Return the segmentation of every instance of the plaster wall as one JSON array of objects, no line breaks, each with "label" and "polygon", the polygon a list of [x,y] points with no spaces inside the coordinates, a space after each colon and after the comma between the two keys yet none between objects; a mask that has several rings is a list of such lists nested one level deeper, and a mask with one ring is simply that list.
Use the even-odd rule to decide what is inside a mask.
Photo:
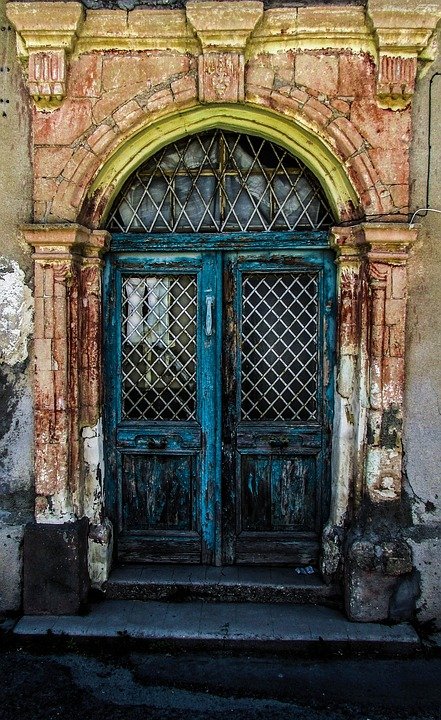
[{"label": "plaster wall", "polygon": [[[419,617],[422,621],[441,616],[441,565],[440,561],[441,545],[441,294],[441,213],[430,212],[415,221],[420,227],[419,238],[409,262],[409,290],[407,340],[407,356],[404,443],[406,480],[405,487],[410,500],[413,523],[411,537],[414,565],[420,573],[421,596],[418,601]],[[438,53],[435,61],[418,83],[414,106],[414,133],[411,151],[412,210],[426,206],[427,196],[429,115],[431,111],[429,199],[429,207],[441,210],[441,127],[440,118],[441,96],[441,76],[434,75],[441,72],[441,28],[437,37]],[[431,101],[429,97],[432,76]]]},{"label": "plaster wall", "polygon": [[30,155],[30,103],[24,85],[21,67],[16,58],[15,34],[5,16],[5,0],[0,0],[0,140],[1,155],[0,164],[0,409],[0,613],[14,612],[20,608],[21,584],[21,547],[24,524],[30,519],[33,509],[33,479],[32,438],[33,416],[31,378],[28,341],[32,330],[33,303],[30,286],[32,274],[30,251],[19,231],[20,224],[31,219],[32,205],[32,169]]}]

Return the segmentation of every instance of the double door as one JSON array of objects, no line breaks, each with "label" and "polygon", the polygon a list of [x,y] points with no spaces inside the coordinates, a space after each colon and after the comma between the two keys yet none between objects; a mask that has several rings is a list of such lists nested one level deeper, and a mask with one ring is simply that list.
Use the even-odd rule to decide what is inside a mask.
[{"label": "double door", "polygon": [[126,561],[220,564],[309,564],[317,561],[320,534],[329,504],[329,464],[332,397],[332,369],[334,284],[332,259],[326,250],[213,249],[206,250],[110,253],[108,257],[105,283],[106,433],[107,451],[106,484],[108,509],[117,530],[118,555]]}]

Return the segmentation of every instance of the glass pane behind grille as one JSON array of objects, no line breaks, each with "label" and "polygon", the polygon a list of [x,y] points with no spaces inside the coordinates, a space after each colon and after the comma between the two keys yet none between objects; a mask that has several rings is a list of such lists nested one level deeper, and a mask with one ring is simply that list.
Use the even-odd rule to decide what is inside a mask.
[{"label": "glass pane behind grille", "polygon": [[196,278],[190,275],[168,276],[130,276],[123,279],[122,306],[122,411],[123,419],[187,420],[194,419],[196,410],[196,309],[197,297]]},{"label": "glass pane behind grille", "polygon": [[304,165],[285,150],[257,137],[216,130],[187,137],[162,149],[151,158],[134,173],[117,199],[109,220],[109,230],[123,232],[176,232],[259,231],[305,229],[310,230],[327,229],[332,222],[332,216],[320,184]]},{"label": "glass pane behind grille", "polygon": [[318,285],[316,273],[300,273],[287,273],[247,274],[243,276],[242,296],[241,408],[243,420],[274,420],[317,421],[318,321]]}]

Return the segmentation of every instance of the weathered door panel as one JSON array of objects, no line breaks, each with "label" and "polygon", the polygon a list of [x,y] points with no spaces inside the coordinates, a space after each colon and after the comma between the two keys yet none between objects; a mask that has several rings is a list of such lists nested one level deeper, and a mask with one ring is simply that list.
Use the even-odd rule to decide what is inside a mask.
[{"label": "weathered door panel", "polygon": [[108,298],[115,317],[105,342],[107,359],[110,366],[107,404],[112,407],[107,421],[109,445],[113,450],[108,466],[117,480],[112,505],[114,521],[118,528],[118,554],[121,559],[163,562],[213,562],[215,548],[214,509],[219,481],[215,473],[218,461],[216,412],[220,405],[213,386],[214,368],[219,366],[217,308],[212,300],[219,291],[217,272],[218,259],[215,253],[173,254],[159,253],[149,258],[144,255],[115,255],[107,280],[111,294]]},{"label": "weathered door panel", "polygon": [[332,343],[333,327],[325,320],[332,310],[332,284],[324,279],[326,259],[322,253],[304,255],[273,252],[230,254],[227,259],[224,276],[227,337],[225,344],[225,368],[231,377],[225,379],[224,423],[226,430],[224,437],[224,561],[240,563],[288,564],[317,562],[320,533],[327,506],[327,465],[331,408],[328,404],[328,386],[333,380],[324,369]]}]

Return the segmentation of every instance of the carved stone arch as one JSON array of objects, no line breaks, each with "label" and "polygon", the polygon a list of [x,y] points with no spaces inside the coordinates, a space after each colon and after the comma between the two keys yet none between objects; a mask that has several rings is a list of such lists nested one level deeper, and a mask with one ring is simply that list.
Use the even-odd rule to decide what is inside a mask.
[{"label": "carved stone arch", "polygon": [[[28,242],[35,247],[36,323],[36,520],[53,536],[82,517],[89,520],[78,524],[79,543],[89,543],[89,572],[93,583],[98,587],[109,575],[113,533],[104,513],[103,472],[101,332],[102,328],[101,289],[101,258],[109,235],[101,229],[114,199],[129,175],[154,152],[188,134],[218,128],[255,134],[279,145],[300,158],[321,183],[337,220],[344,225],[334,229],[331,238],[338,262],[338,315],[339,319],[331,513],[324,535],[322,565],[324,577],[332,578],[341,566],[350,497],[360,504],[365,497],[379,505],[399,498],[401,487],[401,458],[400,431],[402,399],[407,251],[415,233],[407,225],[359,223],[367,208],[381,208],[371,202],[377,191],[374,172],[355,151],[350,156],[350,128],[342,123],[332,131],[302,116],[290,111],[286,102],[285,112],[249,104],[197,106],[163,115],[131,134],[118,137],[110,153],[109,148],[91,162],[84,160],[79,180],[73,180],[72,208],[82,224],[31,225],[24,229]],[[347,596],[348,613],[357,618],[357,592],[350,575]],[[347,567],[356,574],[362,548],[353,543]],[[398,575],[409,571],[405,556],[400,561],[390,572]]]},{"label": "carved stone arch", "polygon": [[205,107],[200,105],[182,110],[173,109],[171,113],[160,117],[139,129],[129,137],[125,136],[122,140],[103,161],[88,189],[78,216],[79,221],[95,228],[102,227],[115,197],[127,179],[142,162],[163,147],[187,135],[217,128],[259,136],[284,148],[304,162],[321,184],[337,221],[355,221],[364,215],[360,193],[351,179],[344,162],[328,140],[317,133],[304,120],[290,117],[274,110],[251,105],[218,104]]}]

